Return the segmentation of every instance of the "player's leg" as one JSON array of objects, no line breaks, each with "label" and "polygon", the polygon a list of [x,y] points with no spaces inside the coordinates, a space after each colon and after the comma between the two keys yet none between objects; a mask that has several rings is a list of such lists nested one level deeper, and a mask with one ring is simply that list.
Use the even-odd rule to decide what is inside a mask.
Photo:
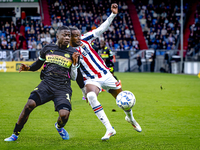
[{"label": "player's leg", "polygon": [[62,108],[66,108],[68,106],[64,104],[59,106],[58,105],[59,112],[59,116],[57,122],[56,121],[55,126],[58,132],[62,138],[63,140],[67,140],[69,139],[69,135],[68,133],[64,128],[64,127],[66,124],[68,120],[70,113],[70,111]]},{"label": "player's leg", "polygon": [[35,108],[38,106],[43,104],[51,100],[52,98],[52,94],[47,92],[46,93],[48,87],[43,80],[37,87],[34,91],[32,91],[27,103],[26,104],[20,115],[18,120],[15,126],[14,131],[14,132],[11,137],[5,139],[4,141],[16,141],[18,137],[18,136],[28,119],[30,114],[33,110]]},{"label": "player's leg", "polygon": [[69,111],[64,109],[60,109],[59,112],[59,116],[57,122],[59,128],[60,128],[64,127],[68,120],[70,113]]},{"label": "player's leg", "polygon": [[15,123],[15,127],[12,135],[8,138],[4,139],[4,141],[15,141],[17,140],[19,135],[21,131],[28,119],[30,114],[35,107],[37,106],[36,101],[40,100],[39,99],[39,97],[36,93],[32,93],[29,98],[27,103],[25,105],[22,111],[16,124]]},{"label": "player's leg", "polygon": [[83,97],[82,95],[82,100],[86,100],[86,98],[85,87],[83,87],[82,89],[81,87],[82,93]]},{"label": "player's leg", "polygon": [[115,77],[114,78],[118,81],[122,88],[121,80],[118,80],[117,76],[114,75],[114,70],[115,72],[114,67],[114,63],[113,66],[109,67],[110,69],[111,74]]},{"label": "player's leg", "polygon": [[[126,115],[125,120],[130,123],[131,123],[135,130],[139,132],[143,131],[142,130],[140,126],[136,121],[133,115],[132,110],[132,109],[128,110],[129,111],[124,110],[124,111]],[[122,91],[121,87],[120,89],[110,89],[109,91],[116,100],[117,95]]]},{"label": "player's leg", "polygon": [[82,74],[79,68],[77,70],[78,74],[77,75],[76,81],[79,87],[82,91],[83,96],[82,99],[82,100],[86,100],[84,88],[84,82]]},{"label": "player's leg", "polygon": [[59,116],[56,123],[55,122],[55,126],[58,132],[64,141],[69,139],[69,135],[67,131],[64,128],[69,118],[70,113],[71,109],[71,102],[70,104],[72,92],[70,85],[65,85],[67,86],[62,86],[58,88],[60,89],[54,89],[54,102],[56,111],[58,111],[59,115]]},{"label": "player's leg", "polygon": [[86,84],[86,88],[87,98],[92,108],[99,120],[103,123],[107,130],[105,135],[102,138],[102,140],[107,140],[112,136],[116,134],[116,132],[111,125],[110,122],[107,117],[103,109],[103,108],[97,98],[98,93],[100,92],[100,88],[95,85],[91,84]]},{"label": "player's leg", "polygon": [[[115,98],[115,101],[117,96],[122,90],[121,85],[119,83],[112,75],[107,75],[107,77],[106,81],[103,86],[105,86],[107,91]],[[141,132],[142,129],[141,128],[134,118],[133,115],[132,110],[126,111],[124,109],[124,111],[126,115],[126,121],[130,122],[133,126],[136,131]]]}]

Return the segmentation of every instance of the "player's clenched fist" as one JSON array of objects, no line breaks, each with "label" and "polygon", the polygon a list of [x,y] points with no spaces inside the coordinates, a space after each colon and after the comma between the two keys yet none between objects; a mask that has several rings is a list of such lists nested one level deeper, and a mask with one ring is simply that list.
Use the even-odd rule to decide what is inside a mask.
[{"label": "player's clenched fist", "polygon": [[27,71],[31,68],[27,65],[22,63],[19,69],[19,73],[22,71]]},{"label": "player's clenched fist", "polygon": [[119,13],[118,12],[118,5],[115,3],[114,2],[111,6],[111,11],[115,14]]},{"label": "player's clenched fist", "polygon": [[72,56],[73,62],[73,63],[75,66],[78,62],[78,58],[80,55],[80,53],[78,52],[74,52]]}]

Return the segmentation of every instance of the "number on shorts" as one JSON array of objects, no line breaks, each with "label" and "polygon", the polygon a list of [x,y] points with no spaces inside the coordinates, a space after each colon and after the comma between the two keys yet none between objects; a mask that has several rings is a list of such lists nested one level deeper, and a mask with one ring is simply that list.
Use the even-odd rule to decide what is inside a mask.
[{"label": "number on shorts", "polygon": [[69,94],[66,94],[66,98],[70,103],[70,98]]}]

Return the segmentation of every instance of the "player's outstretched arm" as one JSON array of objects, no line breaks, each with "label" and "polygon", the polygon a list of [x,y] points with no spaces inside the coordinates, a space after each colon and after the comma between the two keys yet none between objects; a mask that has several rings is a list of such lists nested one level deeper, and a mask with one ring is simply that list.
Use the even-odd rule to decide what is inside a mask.
[{"label": "player's outstretched arm", "polygon": [[118,5],[115,3],[114,2],[111,6],[111,10],[112,12],[110,16],[106,19],[106,21],[101,24],[97,29],[93,30],[93,31],[95,35],[95,36],[99,36],[108,29],[108,28],[111,24],[114,18],[118,13]]},{"label": "player's outstretched arm", "polygon": [[80,68],[78,68],[77,71],[77,76],[76,81],[80,89],[84,88],[84,82],[82,74],[80,70]]},{"label": "player's outstretched arm", "polygon": [[39,69],[40,69],[45,61],[39,59],[36,61],[30,66],[27,65],[22,63],[19,69],[19,73],[22,71],[35,71]]}]

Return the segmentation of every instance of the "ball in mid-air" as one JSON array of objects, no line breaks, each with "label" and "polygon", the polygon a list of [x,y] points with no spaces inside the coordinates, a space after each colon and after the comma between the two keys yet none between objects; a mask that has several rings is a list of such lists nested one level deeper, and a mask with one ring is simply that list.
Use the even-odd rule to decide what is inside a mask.
[{"label": "ball in mid-air", "polygon": [[123,91],[119,93],[116,98],[116,103],[118,106],[119,107],[124,110],[129,110],[135,105],[136,101],[136,99],[133,93],[129,91]]}]

